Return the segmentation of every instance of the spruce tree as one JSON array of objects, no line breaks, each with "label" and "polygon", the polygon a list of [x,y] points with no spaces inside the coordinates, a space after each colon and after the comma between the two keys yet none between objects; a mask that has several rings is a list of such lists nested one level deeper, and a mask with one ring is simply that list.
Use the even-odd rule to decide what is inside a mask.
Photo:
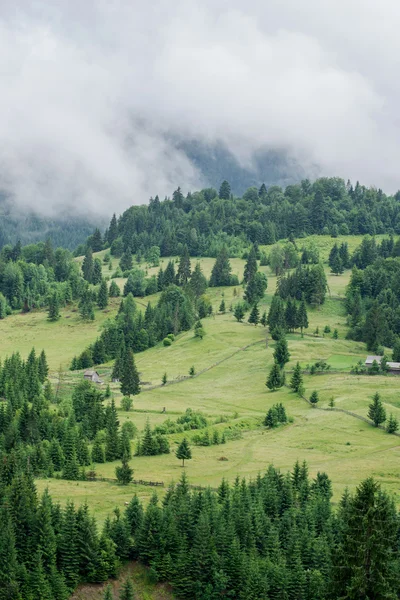
[{"label": "spruce tree", "polygon": [[298,393],[301,388],[302,388],[303,384],[303,378],[301,370],[300,364],[298,361],[293,372],[291,380],[290,385],[294,392]]},{"label": "spruce tree", "polygon": [[318,392],[314,390],[311,395],[309,399],[309,400],[311,404],[316,405],[318,403],[319,399]]},{"label": "spruce tree", "polygon": [[399,425],[397,418],[390,414],[390,416],[386,426],[386,432],[392,434],[398,431]]},{"label": "spruce tree", "polygon": [[115,405],[114,400],[112,398],[111,405],[108,407],[106,415],[106,443],[105,456],[107,461],[112,461],[120,457],[120,447],[119,426],[119,422]]},{"label": "spruce tree", "polygon": [[132,582],[130,578],[127,578],[121,588],[121,590],[119,594],[119,600],[135,600],[135,597],[134,590]]},{"label": "spruce tree", "polygon": [[36,353],[34,348],[32,348],[25,365],[25,386],[26,396],[29,401],[31,401],[40,394],[39,364],[36,358]]},{"label": "spruce tree", "polygon": [[120,266],[122,272],[130,271],[133,267],[132,254],[130,250],[131,249],[127,249],[123,254],[120,260],[119,266]]},{"label": "spruce tree", "polygon": [[83,292],[79,302],[79,312],[83,320],[94,320],[95,316],[94,315],[94,310],[93,305],[92,294],[90,290],[86,288]]},{"label": "spruce tree", "polygon": [[259,311],[257,303],[255,303],[250,313],[249,317],[248,322],[255,325],[256,327],[259,322]]},{"label": "spruce tree", "polygon": [[392,361],[396,362],[400,362],[400,338],[398,337],[397,337],[394,344],[393,348]]},{"label": "spruce tree", "polygon": [[308,321],[308,317],[306,305],[304,298],[302,300],[299,307],[297,311],[296,320],[296,328],[300,328],[301,332],[302,337],[303,335],[303,329],[307,329],[309,325]]},{"label": "spruce tree", "polygon": [[261,317],[260,322],[263,327],[266,327],[267,323],[267,318],[266,311],[264,311]]},{"label": "spruce tree", "polygon": [[15,533],[8,506],[4,503],[0,508],[0,581],[1,585],[0,590],[0,600],[9,600],[22,598],[19,594],[19,586],[17,580],[18,567],[17,554],[15,544]]},{"label": "spruce tree", "polygon": [[229,259],[227,250],[225,246],[223,246],[219,253],[213,266],[210,280],[209,284],[211,287],[222,286],[227,286],[231,285],[231,267]]},{"label": "spruce tree", "polygon": [[96,437],[93,446],[91,455],[92,457],[92,461],[95,463],[100,463],[100,464],[105,462],[105,454],[104,449],[98,437]]},{"label": "spruce tree", "polygon": [[58,320],[60,318],[59,301],[58,295],[56,291],[55,290],[51,296],[50,296],[49,300],[48,315],[48,319],[53,322]]},{"label": "spruce tree", "polygon": [[333,559],[333,587],[336,598],[363,599],[383,599],[396,598],[398,594],[398,516],[393,502],[388,496],[372,478],[368,478],[359,485],[354,496],[343,499],[338,514],[340,526],[338,543],[335,549]]},{"label": "spruce tree", "polygon": [[222,298],[219,308],[219,312],[223,314],[225,314],[226,310],[226,307],[224,298]]},{"label": "spruce tree", "polygon": [[275,391],[275,390],[280,388],[283,384],[281,369],[278,363],[274,362],[267,379],[266,385],[271,391]]},{"label": "spruce tree", "polygon": [[369,406],[368,418],[372,420],[376,428],[377,427],[386,420],[386,412],[381,401],[380,396],[378,392],[376,392],[373,397],[373,401]]},{"label": "spruce tree", "polygon": [[111,585],[108,585],[105,590],[103,598],[103,600],[114,600],[114,596],[112,590]]},{"label": "spruce tree", "polygon": [[129,465],[127,457],[124,456],[122,459],[122,465],[116,467],[115,471],[117,480],[121,485],[128,485],[132,481],[133,475],[133,471]]},{"label": "spruce tree", "polygon": [[230,185],[228,181],[224,180],[221,184],[219,191],[219,198],[222,199],[229,200],[230,198],[231,193],[231,189]]},{"label": "spruce tree", "polygon": [[187,284],[190,278],[191,274],[191,269],[190,258],[187,246],[186,244],[183,249],[182,255],[181,255],[177,273],[177,284],[182,286]]},{"label": "spruce tree", "polygon": [[194,270],[191,277],[189,285],[191,290],[196,298],[198,298],[203,295],[207,287],[207,281],[202,271],[201,266],[199,262],[197,262]]},{"label": "spruce tree", "polygon": [[180,443],[176,452],[176,457],[181,460],[182,460],[182,465],[184,468],[184,461],[192,458],[191,448],[190,447],[186,437],[185,437]]},{"label": "spruce tree", "polygon": [[244,269],[244,282],[249,283],[256,273],[258,269],[256,252],[254,244],[251,249],[246,263]]},{"label": "spruce tree", "polygon": [[281,370],[290,359],[290,354],[288,350],[288,346],[287,341],[285,337],[282,337],[276,342],[275,349],[273,354],[275,362],[280,366]]},{"label": "spruce tree", "polygon": [[127,348],[124,354],[120,376],[120,389],[121,393],[125,396],[136,395],[140,393],[140,383],[139,374],[136,367],[132,350],[129,348]]},{"label": "spruce tree", "polygon": [[39,381],[43,384],[45,381],[48,375],[49,370],[47,362],[47,358],[44,350],[42,350],[38,360],[38,373]]},{"label": "spruce tree", "polygon": [[102,279],[99,290],[97,298],[97,302],[100,309],[104,309],[108,306],[109,300],[109,295],[108,290],[107,283],[105,279]]},{"label": "spruce tree", "polygon": [[119,297],[121,294],[120,288],[114,280],[112,280],[110,285],[109,294],[110,297]]},{"label": "spruce tree", "polygon": [[285,312],[285,321],[286,327],[289,331],[293,331],[297,326],[298,321],[297,312],[296,302],[290,298],[288,298],[286,307]]},{"label": "spruce tree", "polygon": [[92,248],[89,246],[87,249],[82,265],[82,271],[84,279],[89,283],[92,283],[93,277],[93,268],[94,270],[93,255]]},{"label": "spruce tree", "polygon": [[233,313],[237,321],[240,322],[242,321],[245,315],[245,308],[243,304],[243,303],[240,302],[235,305]]}]

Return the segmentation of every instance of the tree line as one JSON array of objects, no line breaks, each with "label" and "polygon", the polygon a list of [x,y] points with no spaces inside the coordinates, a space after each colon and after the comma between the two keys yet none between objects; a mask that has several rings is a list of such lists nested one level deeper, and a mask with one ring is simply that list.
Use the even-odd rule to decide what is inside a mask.
[{"label": "tree line", "polygon": [[[357,183],[353,185],[339,178],[320,178],[312,183],[307,179],[295,185],[290,185],[283,189],[278,186],[250,188],[240,198],[231,194],[229,182],[224,181],[219,190],[209,188],[184,195],[178,186],[171,197],[161,201],[157,196],[150,198],[148,205],[132,206],[119,217],[113,216],[107,229],[101,238],[97,235],[88,237],[87,244],[98,250],[108,246],[114,256],[120,256],[127,251],[144,256],[151,248],[158,247],[161,256],[179,255],[186,243],[191,256],[216,256],[224,245],[228,248],[230,256],[240,256],[248,243],[271,244],[290,236],[303,237],[313,234],[323,234],[332,236],[354,234],[358,235],[386,233],[400,234],[399,192],[392,197],[375,188],[368,188]],[[76,252],[83,255],[85,246],[81,246]]]}]

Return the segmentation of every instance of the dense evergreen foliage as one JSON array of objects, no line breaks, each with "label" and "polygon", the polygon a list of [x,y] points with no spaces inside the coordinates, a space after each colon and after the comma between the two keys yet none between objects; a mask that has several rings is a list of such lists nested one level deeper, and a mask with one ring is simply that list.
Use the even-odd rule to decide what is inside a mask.
[{"label": "dense evergreen foliage", "polygon": [[238,256],[249,242],[272,245],[276,241],[290,236],[301,237],[311,234],[355,234],[400,233],[399,195],[387,196],[380,190],[364,187],[358,183],[354,186],[338,178],[321,178],[312,183],[306,179],[295,185],[290,185],[283,189],[277,186],[255,188],[251,187],[239,198],[231,195],[229,183],[224,181],[218,191],[212,188],[204,189],[184,196],[179,187],[170,199],[160,201],[158,197],[151,198],[148,205],[132,206],[117,220],[114,215],[104,236],[105,244],[111,246],[111,251],[116,257],[127,251],[144,255],[151,247],[159,247],[161,256],[181,255],[185,245],[190,256],[216,256],[223,246],[227,248],[230,256]]},{"label": "dense evergreen foliage", "polygon": [[[317,600],[376,598],[396,598],[399,592],[399,518],[392,500],[371,478],[362,482],[353,496],[345,492],[337,510],[333,513],[331,505],[331,482],[325,473],[318,473],[315,479],[310,480],[306,463],[296,463],[291,473],[283,474],[271,466],[253,482],[236,479],[232,486],[223,480],[217,491],[191,491],[184,474],[178,484],[169,488],[161,504],[154,494],[145,509],[135,495],[123,514],[117,508],[112,519],[107,519],[100,534],[86,506],[77,508],[69,501],[63,509],[46,492],[38,499],[31,473],[17,473],[7,479],[2,471],[0,482],[0,600],[66,600],[79,582],[100,582],[117,575],[120,564],[129,559],[139,559],[150,566],[155,579],[171,582],[176,597],[202,600],[206,598]],[[132,585],[123,584],[123,593],[131,596]]]}]

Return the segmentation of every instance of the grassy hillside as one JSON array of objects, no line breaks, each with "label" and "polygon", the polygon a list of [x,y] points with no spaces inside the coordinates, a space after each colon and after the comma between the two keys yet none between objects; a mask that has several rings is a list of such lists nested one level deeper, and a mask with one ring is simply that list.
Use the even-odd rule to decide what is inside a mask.
[{"label": "grassy hillside", "polygon": [[[192,447],[193,459],[184,466],[192,484],[217,486],[223,476],[232,481],[237,475],[254,477],[270,463],[289,470],[297,459],[308,462],[311,475],[324,470],[332,477],[336,502],[347,486],[352,489],[365,477],[372,475],[400,499],[400,480],[398,474],[400,448],[399,439],[343,412],[324,410],[333,396],[336,407],[366,417],[373,392],[379,390],[387,410],[400,418],[399,379],[391,376],[370,377],[350,375],[350,367],[366,356],[365,344],[345,340],[346,326],[343,302],[349,271],[340,276],[331,275],[326,267],[330,294],[321,309],[309,310],[310,327],[303,338],[298,334],[287,335],[291,356],[288,371],[299,361],[303,367],[322,358],[331,365],[331,371],[323,375],[305,375],[306,395],[317,389],[321,398],[317,409],[313,408],[286,388],[272,393],[264,385],[273,360],[274,344],[263,327],[236,322],[228,307],[244,293],[242,288],[214,288],[207,291],[217,313],[223,294],[228,312],[224,315],[218,314],[203,321],[206,334],[203,340],[195,339],[192,331],[179,335],[171,347],[158,346],[137,355],[136,360],[144,384],[140,395],[134,398],[134,409],[128,413],[120,409],[121,395],[117,384],[110,384],[119,410],[120,423],[130,418],[141,431],[148,417],[152,426],[162,423],[166,418],[175,419],[188,408],[200,410],[212,421],[224,421],[210,427],[219,429],[236,428],[241,430],[241,437],[218,446]],[[117,312],[119,301],[115,299],[107,311],[97,311],[94,323],[84,324],[74,311],[63,312],[61,320],[55,324],[48,323],[44,312],[12,316],[0,322],[0,358],[17,349],[25,356],[33,345],[47,351],[54,383],[58,378],[57,371],[61,363],[66,370],[71,357],[96,338],[102,323]],[[145,499],[150,498],[151,488],[142,486],[121,487],[111,482],[72,482],[51,479],[38,481],[39,491],[48,486],[54,498],[63,502],[69,497],[80,503],[86,499],[101,522],[116,505],[121,507],[136,492]],[[135,479],[162,481],[167,485],[179,479],[183,469],[173,452],[184,434],[170,435],[171,454],[152,457],[134,457],[131,462]],[[270,431],[261,425],[268,408],[278,402],[283,403],[293,422]],[[277,280],[267,267],[261,267],[268,274],[268,291],[260,306],[261,311],[268,310]],[[65,371],[62,377],[62,388],[66,394],[82,377],[82,373]],[[313,238],[325,260],[334,242],[332,238],[320,236]],[[95,466],[98,476],[114,479],[116,462]],[[244,260],[232,259],[233,272],[242,275]],[[210,274],[214,259],[200,259],[205,275]],[[326,325],[339,331],[339,339],[321,333]],[[99,368],[106,382],[110,382],[111,364]],[[346,237],[350,250],[360,244],[360,238]],[[188,378],[189,370],[194,365],[197,376]],[[168,377],[167,386],[160,385],[164,372]],[[149,299],[138,299],[138,305],[143,308]],[[297,241],[299,247],[310,239]],[[313,334],[317,326],[320,333],[318,337]],[[161,414],[164,406],[167,414]]]}]

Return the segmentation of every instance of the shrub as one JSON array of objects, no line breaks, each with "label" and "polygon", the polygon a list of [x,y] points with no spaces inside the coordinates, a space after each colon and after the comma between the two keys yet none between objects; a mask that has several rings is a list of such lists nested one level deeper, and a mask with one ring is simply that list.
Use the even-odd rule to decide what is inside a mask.
[{"label": "shrub", "polygon": [[167,337],[163,339],[163,344],[166,348],[167,347],[172,345],[172,340],[168,337]]},{"label": "shrub", "polygon": [[131,410],[133,406],[133,402],[132,398],[128,396],[124,396],[121,401],[121,406],[124,411],[129,411]]}]

